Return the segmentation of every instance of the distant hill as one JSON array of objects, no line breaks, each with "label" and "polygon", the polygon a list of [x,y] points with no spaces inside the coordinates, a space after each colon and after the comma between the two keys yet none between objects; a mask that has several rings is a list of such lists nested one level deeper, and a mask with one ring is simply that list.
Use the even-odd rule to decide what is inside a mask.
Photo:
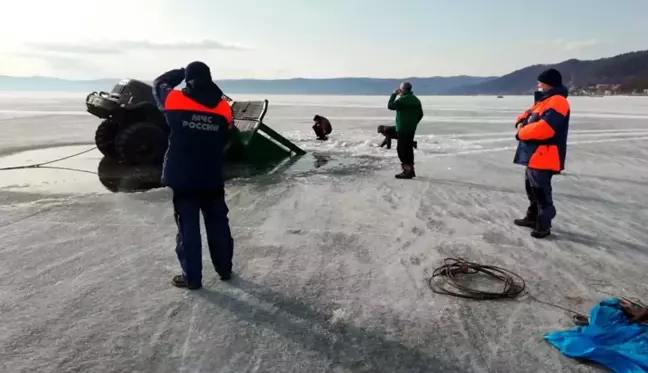
[{"label": "distant hill", "polygon": [[[455,76],[451,77],[415,77],[394,79],[388,78],[350,78],[312,79],[301,78],[268,80],[248,79],[218,80],[217,82],[227,94],[291,94],[336,95],[384,95],[389,93],[404,80],[411,81],[417,95],[468,95],[529,94],[534,90],[537,77],[542,71],[550,67],[554,67],[561,71],[565,85],[572,89],[582,89],[601,84],[618,85],[617,92],[648,89],[648,50],[622,54],[612,57],[593,60],[583,60],[571,59],[554,65],[540,64],[529,66],[500,77]],[[50,77],[13,77],[0,75],[0,91],[56,91],[87,92],[109,90],[121,79],[69,80]]]},{"label": "distant hill", "polygon": [[[420,95],[433,95],[444,94],[449,90],[457,87],[482,83],[494,79],[495,77],[454,76],[456,77],[437,77],[421,78],[417,77],[398,79],[364,78],[308,79],[299,78],[295,79],[261,80],[253,79],[220,80],[216,81],[226,93],[257,94],[313,94],[330,95],[334,94],[345,95],[383,95],[388,94],[404,80],[412,82],[416,93]],[[109,91],[120,79],[78,80],[69,80],[47,77],[13,77],[0,75],[0,91],[65,91],[76,92]]]},{"label": "distant hill", "polygon": [[490,94],[527,94],[534,90],[537,77],[541,72],[550,67],[554,67],[562,73],[564,84],[572,89],[582,89],[600,84],[607,84],[620,85],[619,92],[631,92],[636,89],[648,89],[648,51],[639,51],[622,54],[612,57],[593,60],[582,60],[572,59],[553,65],[532,65],[495,79],[480,83],[450,89],[448,93],[457,95]]}]

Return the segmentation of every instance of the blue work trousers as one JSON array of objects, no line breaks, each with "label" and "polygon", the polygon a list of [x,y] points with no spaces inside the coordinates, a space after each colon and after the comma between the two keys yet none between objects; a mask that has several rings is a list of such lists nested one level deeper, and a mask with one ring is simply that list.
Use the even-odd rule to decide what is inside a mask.
[{"label": "blue work trousers", "polygon": [[228,215],[229,211],[225,201],[224,190],[191,192],[174,190],[173,201],[175,220],[178,227],[176,253],[182,269],[183,275],[189,284],[202,284],[202,247],[200,227],[200,211],[203,215],[206,231],[207,239],[211,260],[217,273],[222,276],[230,275],[232,268],[233,246],[233,240],[230,229]]},{"label": "blue work trousers", "polygon": [[538,170],[527,168],[525,174],[525,188],[530,204],[527,213],[527,218],[537,222],[537,229],[547,229],[551,228],[551,223],[556,215],[556,210],[553,203],[551,182],[554,172],[545,170]]}]

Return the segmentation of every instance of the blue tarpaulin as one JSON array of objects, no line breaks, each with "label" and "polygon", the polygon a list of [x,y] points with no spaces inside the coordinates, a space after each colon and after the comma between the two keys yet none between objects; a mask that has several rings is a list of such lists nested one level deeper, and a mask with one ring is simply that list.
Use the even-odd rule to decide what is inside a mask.
[{"label": "blue tarpaulin", "polygon": [[630,322],[623,312],[619,299],[607,299],[592,308],[590,316],[590,325],[569,330],[552,332],[545,335],[547,341],[562,352],[566,356],[573,358],[589,360],[600,364],[617,373],[643,373],[648,372],[648,326]]}]

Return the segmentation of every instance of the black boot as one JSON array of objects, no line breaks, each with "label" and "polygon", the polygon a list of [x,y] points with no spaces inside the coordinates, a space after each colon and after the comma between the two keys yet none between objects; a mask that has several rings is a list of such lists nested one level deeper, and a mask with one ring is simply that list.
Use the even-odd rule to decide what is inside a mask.
[{"label": "black boot", "polygon": [[228,281],[232,279],[232,271],[224,273],[219,273],[219,274],[221,281]]},{"label": "black boot", "polygon": [[395,175],[395,178],[400,179],[411,179],[415,177],[415,173],[414,168],[412,165],[402,165],[403,169],[403,171],[399,174]]},{"label": "black boot", "polygon": [[549,185],[544,188],[534,188],[535,194],[538,198],[538,208],[539,212],[538,219],[538,223],[534,230],[531,232],[531,236],[535,238],[543,238],[549,236],[551,233],[552,221],[556,214],[556,211],[553,202],[551,192],[551,186]]},{"label": "black boot", "polygon": [[550,235],[551,231],[550,227],[542,227],[540,223],[538,223],[534,228],[530,235],[534,238],[538,238],[539,239],[544,238]]},{"label": "black boot", "polygon": [[537,204],[533,203],[535,204],[531,204],[527,210],[525,218],[519,219],[515,219],[514,224],[518,226],[530,228],[536,228],[538,219],[538,211]]},{"label": "black boot", "polygon": [[404,164],[401,163],[401,171],[400,173],[395,175],[396,178],[399,178],[399,175],[401,175],[405,174],[405,168]]},{"label": "black boot", "polygon": [[172,281],[171,281],[174,286],[181,288],[186,288],[190,290],[197,290],[203,287],[201,283],[189,283],[183,275],[177,275],[172,277]]},{"label": "black boot", "polygon": [[536,221],[529,218],[530,217],[526,217],[521,219],[516,219],[514,220],[514,224],[518,226],[530,228],[535,228],[536,224]]}]

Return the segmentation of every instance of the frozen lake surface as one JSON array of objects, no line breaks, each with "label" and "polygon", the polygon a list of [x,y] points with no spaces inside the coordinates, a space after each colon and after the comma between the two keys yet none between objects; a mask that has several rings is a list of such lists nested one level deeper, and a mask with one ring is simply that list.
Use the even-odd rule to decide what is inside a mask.
[{"label": "frozen lake surface", "polygon": [[[174,252],[175,232],[169,190],[157,189],[133,194],[110,192],[100,168],[101,155],[93,151],[52,165],[58,169],[0,171],[0,311],[0,372],[314,372],[598,372],[602,369],[566,358],[542,339],[545,332],[573,328],[569,313],[537,302],[525,295],[516,300],[481,302],[436,295],[427,287],[427,279],[447,256],[507,267],[523,276],[533,297],[585,313],[598,301],[614,294],[648,299],[646,269],[648,265],[648,98],[572,98],[572,116],[566,172],[553,180],[557,212],[553,237],[535,241],[526,230],[510,223],[526,211],[522,168],[511,163],[515,147],[513,118],[531,104],[532,97],[423,97],[426,117],[419,129],[416,180],[394,180],[399,165],[395,150],[380,149],[376,125],[393,123],[393,113],[385,109],[387,97],[271,96],[267,123],[310,152],[300,160],[275,174],[234,178],[226,187],[235,244],[235,280],[221,284],[205,256],[205,289],[192,293],[169,286],[170,277],[179,271]],[[43,161],[91,148],[98,120],[84,112],[83,95],[33,95],[0,93],[0,168]],[[334,128],[330,142],[314,142],[310,123],[314,113],[330,117]]]}]

